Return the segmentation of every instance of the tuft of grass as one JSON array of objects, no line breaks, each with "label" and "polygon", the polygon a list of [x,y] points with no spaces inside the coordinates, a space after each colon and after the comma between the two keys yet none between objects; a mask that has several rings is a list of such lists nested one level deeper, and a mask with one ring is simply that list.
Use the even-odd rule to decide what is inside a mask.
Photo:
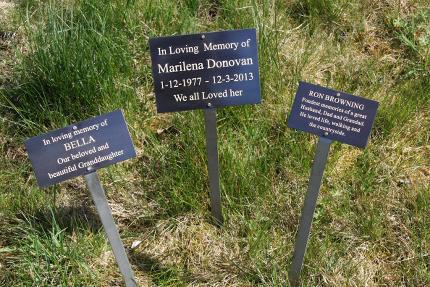
[{"label": "tuft of grass", "polygon": [[126,37],[129,33],[127,23],[128,9],[133,9],[128,5],[104,5],[100,2],[80,1],[71,6],[55,5],[55,1],[46,4],[38,3],[36,7],[28,5],[23,12],[23,16],[29,45],[26,52],[17,54],[23,64],[17,71],[21,84],[7,92],[7,98],[9,103],[20,115],[24,119],[38,127],[50,126],[52,128],[63,126],[72,122],[98,113],[102,110],[111,109],[132,101],[133,91],[125,88],[117,81],[131,77],[130,58],[126,41]]}]

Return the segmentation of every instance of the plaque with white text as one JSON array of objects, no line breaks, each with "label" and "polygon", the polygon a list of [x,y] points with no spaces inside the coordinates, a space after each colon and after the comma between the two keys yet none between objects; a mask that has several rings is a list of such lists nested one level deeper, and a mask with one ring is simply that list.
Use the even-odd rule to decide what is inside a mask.
[{"label": "plaque with white text", "polygon": [[38,183],[40,188],[42,188],[87,173],[130,158],[136,156],[135,150],[121,109],[96,117],[25,140],[24,143]]},{"label": "plaque with white text", "polygon": [[300,82],[298,89],[289,118],[287,126],[296,129],[337,141],[362,148],[366,147],[367,143],[380,102],[349,94],[304,82]]},{"label": "plaque with white text", "polygon": [[160,37],[149,39],[156,101],[158,113],[230,106],[261,103],[261,99],[256,28],[247,29]]}]

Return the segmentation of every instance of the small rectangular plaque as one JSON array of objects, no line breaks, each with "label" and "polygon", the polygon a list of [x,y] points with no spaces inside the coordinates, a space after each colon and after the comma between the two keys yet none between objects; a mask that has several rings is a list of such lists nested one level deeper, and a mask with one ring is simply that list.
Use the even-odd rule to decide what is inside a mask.
[{"label": "small rectangular plaque", "polygon": [[287,126],[293,128],[333,140],[359,147],[364,149],[367,144],[379,104],[379,102],[334,90],[304,82],[300,82],[290,115]]},{"label": "small rectangular plaque", "polygon": [[260,103],[261,99],[256,28],[248,29],[172,36],[149,38],[156,101],[158,113],[220,107]]},{"label": "small rectangular plaque", "polygon": [[107,166],[137,156],[123,115],[122,110],[117,110],[112,112],[96,117],[25,140],[24,141],[39,187],[42,188]]}]

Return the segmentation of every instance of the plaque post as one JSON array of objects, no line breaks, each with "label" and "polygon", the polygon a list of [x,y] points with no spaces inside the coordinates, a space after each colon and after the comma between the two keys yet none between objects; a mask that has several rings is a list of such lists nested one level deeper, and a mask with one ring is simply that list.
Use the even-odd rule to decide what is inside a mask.
[{"label": "plaque post", "polygon": [[319,192],[331,144],[331,140],[323,137],[319,137],[310,178],[305,200],[301,219],[296,240],[295,248],[289,274],[289,279],[291,286],[295,287],[300,285],[300,275],[302,268],[305,253],[308,241]]},{"label": "plaque post", "polygon": [[223,222],[221,199],[220,187],[219,170],[219,162],[218,153],[217,138],[216,115],[216,108],[210,108],[204,110],[206,140],[207,149],[208,167],[210,189],[211,207],[211,212],[214,219],[216,225],[222,224]]},{"label": "plaque post", "polygon": [[235,30],[200,33],[149,38],[155,98],[158,113],[162,113],[202,109],[204,110],[210,192],[211,212],[214,224],[220,226],[223,222],[220,183],[216,120],[216,108],[261,103],[261,92],[258,59],[258,50],[256,32],[255,28]]},{"label": "plaque post", "polygon": [[355,146],[363,149],[366,147],[379,105],[379,102],[312,84],[304,82],[300,82],[290,114],[287,126],[296,129],[319,136],[319,139],[306,195],[301,219],[296,240],[295,248],[289,273],[289,279],[291,286],[299,286],[301,282],[300,277],[301,272],[314,214],[317,200],[326,163],[332,140]]},{"label": "plaque post", "polygon": [[97,170],[84,175],[86,181],[97,209],[99,215],[108,238],[110,244],[118,265],[124,281],[127,287],[133,287],[137,286],[135,278],[128,260],[125,250],[114,221],[103,189],[98,175]]}]

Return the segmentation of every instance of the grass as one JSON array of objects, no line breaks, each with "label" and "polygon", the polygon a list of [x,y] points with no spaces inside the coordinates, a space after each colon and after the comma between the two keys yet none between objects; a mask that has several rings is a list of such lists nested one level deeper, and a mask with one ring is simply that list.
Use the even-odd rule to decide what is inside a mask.
[{"label": "grass", "polygon": [[[366,150],[334,142],[331,148],[318,201],[302,274],[302,286],[423,286],[429,284],[430,201],[429,126],[430,72],[429,68],[430,6],[424,1],[374,1],[308,0],[268,1],[250,0],[230,1],[191,0],[176,2],[162,0],[142,1],[53,0],[47,1],[1,2],[0,23],[0,147],[0,216],[5,220],[0,229],[0,282],[2,286],[118,286],[123,281],[83,178],[77,177],[45,189],[39,190],[22,140],[66,125],[121,108],[124,112],[138,157],[98,171],[139,286],[288,286],[288,273],[317,141],[315,136],[286,128],[286,122],[300,80],[380,101],[380,106]],[[260,105],[229,107],[217,110],[221,189],[225,225],[219,229],[211,224],[203,111],[156,114],[148,40],[151,37],[257,27],[262,98]],[[140,245],[133,249],[132,244],[139,241]]]}]

